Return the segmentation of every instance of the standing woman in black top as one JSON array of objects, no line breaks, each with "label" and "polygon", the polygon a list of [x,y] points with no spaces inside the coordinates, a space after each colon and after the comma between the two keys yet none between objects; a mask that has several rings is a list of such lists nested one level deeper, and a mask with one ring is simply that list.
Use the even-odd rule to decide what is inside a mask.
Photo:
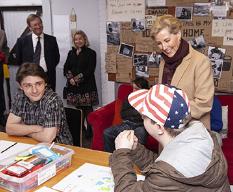
[{"label": "standing woman in black top", "polygon": [[[66,93],[67,103],[72,105],[78,108],[83,110],[84,116],[83,122],[86,119],[88,114],[93,111],[92,106],[99,104],[97,90],[94,72],[96,67],[96,52],[89,48],[89,42],[87,36],[83,31],[80,30],[75,33],[73,37],[73,41],[74,47],[69,51],[64,67],[64,75],[67,79],[67,83],[65,91]],[[91,126],[87,123],[86,136],[91,138],[92,134],[92,130]]]}]

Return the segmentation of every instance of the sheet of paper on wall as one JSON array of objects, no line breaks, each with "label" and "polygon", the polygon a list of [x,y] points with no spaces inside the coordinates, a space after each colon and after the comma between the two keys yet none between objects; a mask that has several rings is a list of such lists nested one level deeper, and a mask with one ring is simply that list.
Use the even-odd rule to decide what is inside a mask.
[{"label": "sheet of paper on wall", "polygon": [[228,36],[224,36],[223,41],[223,45],[228,46],[233,46],[233,35],[226,35]]},{"label": "sheet of paper on wall", "polygon": [[6,165],[8,164],[8,160],[11,161],[9,158],[10,156],[14,156],[16,154],[26,150],[33,146],[34,145],[22,143],[18,143],[14,144],[16,143],[11,141],[0,140],[0,165]]},{"label": "sheet of paper on wall", "polygon": [[193,17],[192,16],[192,21],[183,21],[182,30],[182,37],[187,40],[190,40],[198,36],[203,35],[204,35],[205,39],[206,40],[211,39],[211,35],[210,33],[212,21],[212,18],[207,16],[201,16],[195,17],[197,16]]},{"label": "sheet of paper on wall", "polygon": [[107,20],[110,21],[131,21],[131,18],[144,19],[145,15],[145,0],[117,0],[119,1],[113,0],[108,0],[107,3]]},{"label": "sheet of paper on wall", "polygon": [[233,19],[227,19],[227,23],[226,27],[223,41],[223,45],[226,45],[233,46]]},{"label": "sheet of paper on wall", "polygon": [[115,73],[117,72],[116,65],[116,54],[112,53],[106,53],[105,56],[105,60],[106,64],[105,65],[105,69],[107,73]]},{"label": "sheet of paper on wall", "polygon": [[[110,168],[108,167],[101,166],[88,163],[86,163],[77,169],[67,176],[54,186],[52,187],[53,189],[65,192],[102,192],[100,191],[107,192],[113,192],[114,190],[114,183],[112,173]],[[137,175],[138,180],[144,180],[144,176],[140,175]]]},{"label": "sheet of paper on wall", "polygon": [[145,13],[146,11],[146,15],[152,15],[161,16],[165,14],[170,14],[175,16],[175,7],[173,6],[157,6],[159,7],[155,6],[157,7],[147,7]]},{"label": "sheet of paper on wall", "polygon": [[215,5],[217,6],[212,6],[211,9],[212,13],[215,19],[216,18],[226,18],[227,14],[228,7],[224,5],[223,6]]},{"label": "sheet of paper on wall", "polygon": [[212,22],[212,36],[215,37],[224,37],[227,31],[228,31],[228,33],[232,30],[233,24],[232,19],[214,19]]},{"label": "sheet of paper on wall", "polygon": [[147,0],[147,7],[163,6],[164,6],[166,5],[166,1],[164,0],[155,0],[157,1],[153,0]]},{"label": "sheet of paper on wall", "polygon": [[146,29],[151,29],[153,25],[153,24],[155,21],[157,17],[156,15],[145,15],[146,27]]}]

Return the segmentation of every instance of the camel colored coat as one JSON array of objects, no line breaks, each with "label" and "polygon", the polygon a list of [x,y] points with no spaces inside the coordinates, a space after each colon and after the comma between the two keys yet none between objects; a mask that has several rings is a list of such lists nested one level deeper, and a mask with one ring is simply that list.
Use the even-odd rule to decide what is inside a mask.
[{"label": "camel colored coat", "polygon": [[[189,54],[183,58],[182,62],[177,68],[172,79],[171,85],[179,88],[185,91],[190,101],[191,110],[191,114],[192,118],[199,120],[210,130],[210,112],[212,107],[214,92],[214,85],[212,71],[211,64],[209,60],[206,56],[199,52],[195,50],[189,45]],[[162,83],[162,78],[164,66],[164,60],[162,60],[160,64],[159,75],[159,83]]]}]

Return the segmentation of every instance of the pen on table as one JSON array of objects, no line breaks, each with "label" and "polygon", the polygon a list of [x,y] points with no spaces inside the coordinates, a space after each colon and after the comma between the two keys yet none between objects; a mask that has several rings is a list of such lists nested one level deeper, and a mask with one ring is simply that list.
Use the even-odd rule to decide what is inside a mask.
[{"label": "pen on table", "polygon": [[50,149],[54,146],[55,142],[51,142],[53,143],[49,146],[49,150]]},{"label": "pen on table", "polygon": [[0,152],[3,153],[11,148],[17,144],[17,142],[15,142],[15,143],[11,145],[2,151]]}]

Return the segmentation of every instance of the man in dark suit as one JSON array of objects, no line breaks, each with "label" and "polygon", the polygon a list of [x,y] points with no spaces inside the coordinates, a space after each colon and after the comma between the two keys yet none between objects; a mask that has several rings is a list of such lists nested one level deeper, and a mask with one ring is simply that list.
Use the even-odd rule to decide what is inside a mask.
[{"label": "man in dark suit", "polygon": [[17,40],[16,49],[16,61],[18,65],[20,65],[25,62],[32,62],[40,65],[48,75],[48,82],[53,90],[55,91],[56,79],[56,67],[59,62],[60,58],[59,50],[58,47],[57,42],[55,37],[47,34],[43,33],[43,24],[41,19],[38,15],[34,14],[30,14],[27,19],[27,24],[32,33],[26,36],[22,37]]}]

